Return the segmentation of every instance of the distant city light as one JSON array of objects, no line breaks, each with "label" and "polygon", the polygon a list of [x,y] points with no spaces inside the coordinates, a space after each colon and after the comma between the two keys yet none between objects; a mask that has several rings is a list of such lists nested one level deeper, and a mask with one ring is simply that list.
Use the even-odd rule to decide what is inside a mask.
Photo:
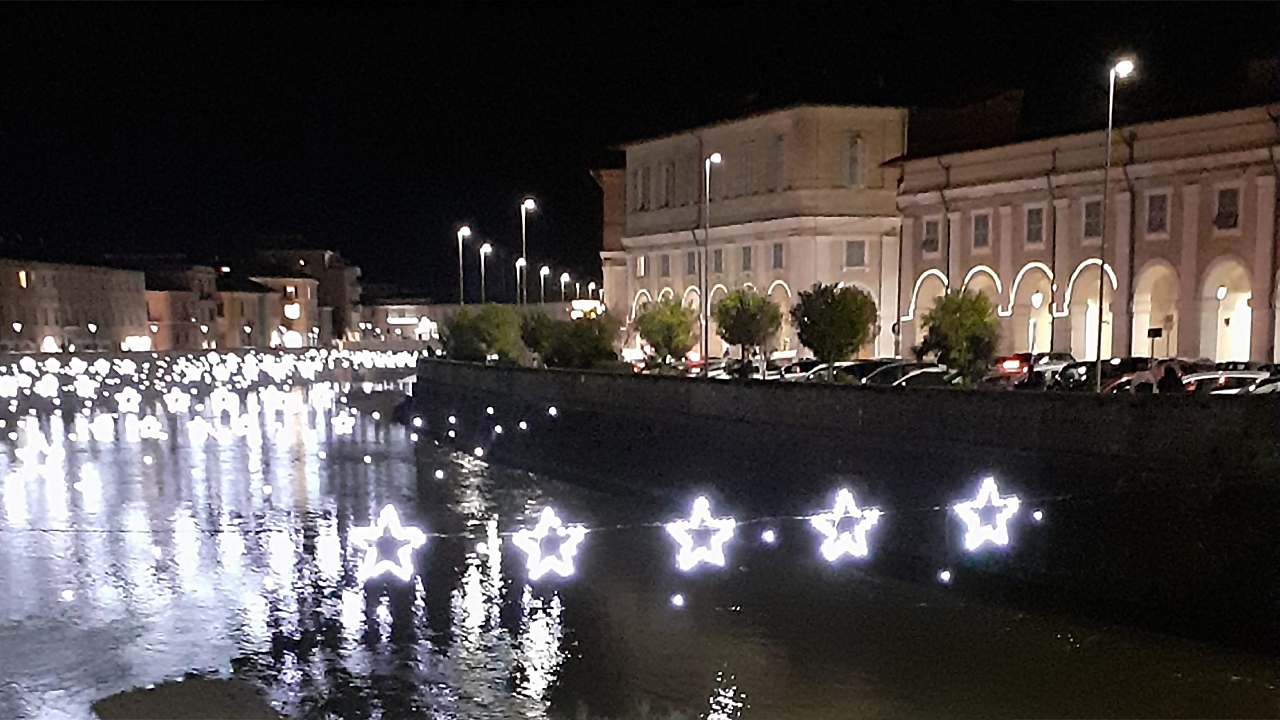
[{"label": "distant city light", "polygon": [[675,607],[679,608],[683,608],[685,605],[685,599],[683,595],[678,593],[671,596],[670,600],[670,604]]}]

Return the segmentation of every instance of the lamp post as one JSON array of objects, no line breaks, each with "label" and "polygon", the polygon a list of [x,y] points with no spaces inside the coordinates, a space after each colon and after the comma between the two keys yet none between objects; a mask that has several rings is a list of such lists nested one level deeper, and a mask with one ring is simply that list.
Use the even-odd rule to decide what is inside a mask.
[{"label": "lamp post", "polygon": [[[536,210],[536,202],[531,198],[525,198],[521,203],[520,207],[521,217],[521,259],[523,262],[527,255],[526,228],[526,219],[528,213]],[[520,285],[518,279],[517,292],[517,302],[527,302],[527,289]]]},{"label": "lamp post", "polygon": [[91,335],[92,339],[93,350],[97,350],[98,348],[96,336],[97,331],[99,327],[94,323],[90,322],[86,326]]},{"label": "lamp post", "polygon": [[540,279],[540,300],[541,304],[545,304],[545,284],[546,278],[550,275],[551,271],[549,267],[544,265],[540,269],[539,273]]},{"label": "lamp post", "polygon": [[485,304],[485,263],[486,257],[492,250],[492,246],[488,243],[483,243],[479,250],[480,275],[481,279],[480,296],[481,304]]},{"label": "lamp post", "polygon": [[588,299],[594,299],[596,284],[593,280],[588,285]]},{"label": "lamp post", "polygon": [[560,275],[560,279],[561,299],[563,303],[566,299],[566,286],[570,279],[569,273],[565,272]]},{"label": "lamp post", "polygon": [[519,300],[521,287],[522,274],[527,264],[525,258],[521,257],[516,260],[515,264],[515,268],[517,291],[517,300]]},{"label": "lamp post", "polygon": [[252,327],[246,323],[242,328],[246,336],[244,348],[251,346],[251,337]]},{"label": "lamp post", "polygon": [[464,225],[457,230],[458,253],[459,275],[458,279],[459,283],[459,305],[465,304],[464,289],[464,274],[463,251],[463,240],[471,235],[471,230],[468,225]]},{"label": "lamp post", "polygon": [[1104,290],[1106,274],[1105,256],[1110,165],[1112,160],[1114,100],[1117,77],[1125,78],[1134,70],[1133,60],[1121,59],[1110,70],[1105,159],[1102,197],[1101,204],[1101,220],[1099,253],[1098,311],[1096,333],[1096,391],[1101,392],[1102,384],[1104,305]]},{"label": "lamp post", "polygon": [[699,298],[700,304],[699,313],[701,346],[700,350],[703,367],[703,377],[707,376],[706,370],[709,351],[709,338],[708,334],[709,322],[709,301],[707,293],[708,270],[707,265],[709,229],[710,179],[712,166],[722,163],[722,157],[720,153],[716,152],[709,155],[704,162],[704,204],[702,216],[703,226],[703,233],[699,273]]}]

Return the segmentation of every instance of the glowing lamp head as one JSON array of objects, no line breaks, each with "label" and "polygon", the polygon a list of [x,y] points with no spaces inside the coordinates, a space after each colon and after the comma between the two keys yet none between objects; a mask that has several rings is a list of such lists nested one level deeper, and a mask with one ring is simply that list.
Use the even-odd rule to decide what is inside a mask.
[{"label": "glowing lamp head", "polygon": [[1224,286],[1219,286],[1216,291],[1216,297],[1219,301],[1224,300],[1227,294],[1227,288]]},{"label": "glowing lamp head", "polygon": [[560,275],[560,280],[562,283],[566,283],[570,280],[570,276],[566,271]]},{"label": "glowing lamp head", "polygon": [[479,251],[482,256],[488,254],[492,252],[492,247],[490,243],[483,243],[480,248]]},{"label": "glowing lamp head", "polygon": [[88,323],[87,328],[90,333],[96,333],[98,326],[94,323]]},{"label": "glowing lamp head", "polygon": [[[19,322],[13,322],[11,326],[14,332],[22,332],[23,324]],[[155,327],[154,324],[152,327],[154,332]]]},{"label": "glowing lamp head", "polygon": [[251,326],[250,326],[246,324],[242,327],[243,331],[247,334],[251,333],[252,329]]},{"label": "glowing lamp head", "polygon": [[681,594],[675,594],[670,597],[670,602],[673,607],[679,608],[683,608],[685,605],[685,597]]},{"label": "glowing lamp head", "polygon": [[949,584],[952,580],[952,574],[950,570],[943,570],[938,573],[938,581],[944,584]]},{"label": "glowing lamp head", "polygon": [[526,259],[522,257],[517,259],[515,264],[517,268],[524,268],[527,264]]},{"label": "glowing lamp head", "polygon": [[1043,305],[1044,297],[1042,293],[1037,291],[1038,292],[1033,293],[1030,299],[1033,309],[1039,309]]},{"label": "glowing lamp head", "polygon": [[535,201],[531,198],[525,198],[521,205],[522,210],[527,211],[533,211],[536,209],[536,205]]},{"label": "glowing lamp head", "polygon": [[1123,78],[1131,74],[1135,68],[1133,61],[1129,59],[1122,59],[1114,66],[1113,71],[1116,76]]},{"label": "glowing lamp head", "polygon": [[709,156],[708,161],[712,164],[720,164],[722,161],[722,155],[718,152],[714,152]]},{"label": "glowing lamp head", "polygon": [[460,239],[471,237],[472,232],[468,225],[464,225],[458,229],[457,234]]},{"label": "glowing lamp head", "polygon": [[551,272],[550,268],[544,265],[540,268],[539,275],[543,277],[548,276]]}]

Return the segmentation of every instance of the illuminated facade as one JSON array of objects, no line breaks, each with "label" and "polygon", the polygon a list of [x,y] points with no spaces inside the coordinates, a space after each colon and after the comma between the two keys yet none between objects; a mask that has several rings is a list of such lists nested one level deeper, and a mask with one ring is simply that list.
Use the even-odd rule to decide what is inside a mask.
[{"label": "illuminated facade", "polygon": [[0,259],[0,349],[32,352],[150,350],[143,272],[102,267],[32,262]]},{"label": "illuminated facade", "polygon": [[[705,159],[718,152],[723,160],[710,168],[709,237],[705,255],[707,299],[710,307],[730,290],[747,287],[766,295],[783,309],[783,324],[773,350],[796,350],[800,347],[787,312],[801,292],[818,283],[847,283],[867,291],[880,307],[880,321],[864,354],[894,355],[895,347],[892,331],[898,294],[898,218],[895,200],[899,171],[882,163],[904,153],[906,110],[897,108],[801,106],[626,145],[626,171],[604,171],[596,174],[605,196],[605,243],[602,256],[606,305],[615,316],[629,324],[646,301],[675,296],[691,307],[699,306]],[[728,350],[710,321],[711,356],[724,356]],[[639,348],[640,338],[631,330],[625,346]]]},{"label": "illuminated facade", "polygon": [[[987,294],[998,308],[1004,352],[1067,350],[1082,360],[1097,357],[1099,312],[1102,317],[1101,347],[1105,356],[1147,355],[1272,362],[1276,357],[1276,148],[1280,143],[1280,130],[1273,120],[1280,105],[1117,127],[1105,216],[1102,203],[1105,144],[1102,131],[901,162],[902,261],[899,306],[903,351],[920,342],[920,320],[947,288],[963,288]],[[1103,267],[1099,261],[1104,222],[1106,231]],[[1099,304],[1100,272],[1105,279]]]},{"label": "illuminated facade", "polygon": [[331,340],[352,341],[359,339],[359,332],[361,292],[361,269],[346,262],[338,252],[329,250],[259,250],[257,255],[280,270],[287,269],[289,274],[312,278],[317,282],[315,298],[320,308],[327,308],[330,321],[332,333],[327,330],[324,323],[320,323],[321,331],[320,342],[326,343]]},{"label": "illuminated facade", "polygon": [[202,266],[180,266],[146,269],[146,302],[152,349],[159,351],[177,350],[184,351],[217,348],[218,344],[216,282],[217,275],[213,268]]},{"label": "illuminated facade", "polygon": [[269,348],[273,331],[277,331],[283,320],[282,296],[266,286],[238,276],[220,275],[216,281],[217,323],[217,335],[220,348],[232,349],[247,348]]},{"label": "illuminated facade", "polygon": [[317,293],[317,281],[309,277],[287,276],[252,276],[252,281],[266,287],[276,295],[280,304],[280,315],[274,327],[265,328],[269,347],[297,348],[318,346],[328,327],[328,315],[321,316]]}]

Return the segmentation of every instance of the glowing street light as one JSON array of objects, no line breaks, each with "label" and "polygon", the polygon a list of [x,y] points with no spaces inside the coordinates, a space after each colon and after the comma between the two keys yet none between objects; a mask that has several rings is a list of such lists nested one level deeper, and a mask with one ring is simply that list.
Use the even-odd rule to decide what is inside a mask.
[{"label": "glowing street light", "polygon": [[468,225],[463,225],[457,231],[458,252],[459,274],[459,305],[465,304],[464,289],[463,241],[466,238],[471,236],[471,230]]},{"label": "glowing street light", "polygon": [[1103,337],[1104,314],[1103,308],[1106,273],[1105,257],[1108,195],[1110,191],[1109,184],[1110,168],[1112,160],[1114,103],[1116,82],[1117,77],[1123,78],[1129,76],[1134,70],[1134,61],[1126,58],[1118,61],[1111,69],[1109,75],[1109,96],[1107,118],[1106,148],[1101,206],[1101,224],[1099,242],[1099,267],[1097,333],[1097,349],[1095,381],[1097,391],[1101,392],[1102,385]]},{"label": "glowing street light", "polygon": [[569,273],[565,272],[561,274],[560,278],[561,296],[562,302],[566,300],[566,286],[570,279]]},{"label": "glowing street light", "polygon": [[704,201],[702,217],[703,231],[699,273],[699,313],[701,348],[701,356],[704,367],[703,377],[709,377],[705,371],[709,350],[708,321],[709,304],[707,296],[707,260],[709,233],[710,182],[712,165],[722,164],[722,155],[715,151],[704,160]]},{"label": "glowing street light", "polygon": [[481,281],[481,290],[480,294],[481,304],[485,304],[485,264],[486,256],[493,251],[491,244],[486,242],[482,244],[479,250],[480,269]]},{"label": "glowing street light", "polygon": [[15,333],[21,333],[24,325],[20,322],[14,322],[10,325]]},{"label": "glowing street light", "polygon": [[540,302],[545,305],[545,284],[546,278],[550,275],[551,271],[549,267],[544,265],[540,269],[539,273],[540,279]]},{"label": "glowing street light", "polygon": [[594,299],[594,295],[596,287],[596,283],[592,280],[588,285],[588,299]]},{"label": "glowing street light", "polygon": [[[531,198],[525,198],[521,203],[520,207],[521,219],[521,260],[523,261],[527,256],[527,243],[526,222],[527,214],[536,210],[536,202]],[[527,302],[527,289],[518,284],[517,289],[517,302]]]}]

